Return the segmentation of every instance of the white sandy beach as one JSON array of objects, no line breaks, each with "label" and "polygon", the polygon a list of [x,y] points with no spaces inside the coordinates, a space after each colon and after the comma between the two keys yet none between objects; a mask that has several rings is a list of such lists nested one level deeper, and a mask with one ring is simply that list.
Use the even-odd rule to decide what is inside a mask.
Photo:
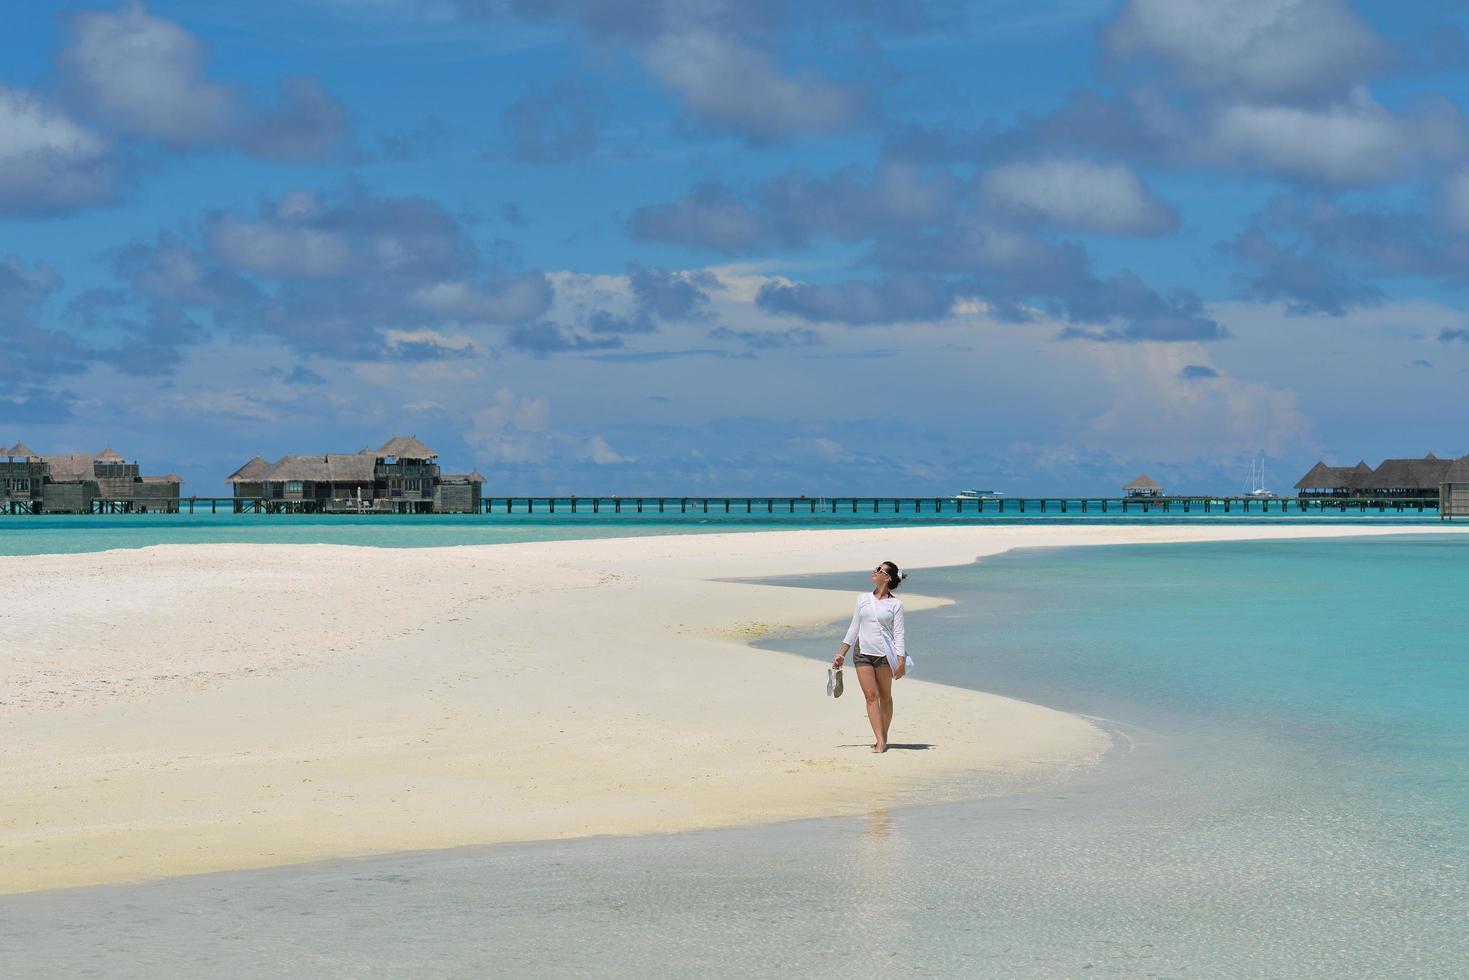
[{"label": "white sandy beach", "polygon": [[[833,652],[850,609],[849,598],[827,592],[737,584],[729,579],[851,570],[854,595],[875,561],[892,558],[909,570],[962,563],[1017,547],[1465,532],[1431,527],[1046,527],[790,531],[629,538],[421,550],[381,550],[315,545],[168,546],[97,554],[0,558],[8,582],[0,613],[0,893],[419,849],[605,834],[642,834],[861,812],[1044,784],[1097,763],[1110,743],[1093,721],[1010,699],[924,682],[921,615],[909,623],[919,674],[898,684],[894,743],[932,746],[875,757],[854,676],[840,702],[822,697],[825,669],[807,659],[751,648],[747,641],[783,630],[831,627]],[[919,575],[905,601],[910,611],[933,607]]]}]

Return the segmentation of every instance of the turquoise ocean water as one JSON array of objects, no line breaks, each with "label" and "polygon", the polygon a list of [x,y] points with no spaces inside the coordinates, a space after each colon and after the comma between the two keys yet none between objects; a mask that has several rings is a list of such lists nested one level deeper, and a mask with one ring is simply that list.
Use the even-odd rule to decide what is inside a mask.
[{"label": "turquoise ocean water", "polygon": [[[1102,717],[1116,747],[1101,767],[1072,783],[1011,797],[739,830],[479,848],[0,898],[0,958],[16,975],[201,976],[711,975],[892,976],[1464,977],[1469,951],[1469,537],[1076,548],[1014,552],[970,566],[916,572],[910,588],[955,598],[956,605],[910,616],[909,637],[922,676]],[[857,735],[864,724],[857,699],[823,700],[819,685],[861,575],[791,580],[834,589],[831,637],[775,640],[770,645],[812,657],[812,711],[848,711]],[[894,743],[926,742],[925,732],[904,730],[901,683]]]},{"label": "turquoise ocean water", "polygon": [[[721,514],[716,506],[710,513],[656,513],[651,506],[639,515],[626,503],[623,514],[613,514],[610,499],[596,516],[585,501],[579,514],[537,512],[529,514],[379,516],[226,514],[26,516],[0,516],[0,556],[89,552],[167,544],[226,543],[325,543],[379,547],[431,547],[588,538],[803,528],[845,528],[881,526],[1085,524],[1138,523],[1141,515],[1059,514],[1055,511],[1005,515],[779,514],[771,515]],[[1141,518],[1147,524],[1391,525],[1400,526],[1440,524],[1436,514],[1403,513],[1246,515],[1157,513]]]}]

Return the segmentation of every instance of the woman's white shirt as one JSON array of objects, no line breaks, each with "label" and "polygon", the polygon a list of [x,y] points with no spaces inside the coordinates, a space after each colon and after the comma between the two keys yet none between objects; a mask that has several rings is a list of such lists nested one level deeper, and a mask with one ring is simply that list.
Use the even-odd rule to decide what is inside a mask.
[{"label": "woman's white shirt", "polygon": [[903,608],[900,600],[892,596],[880,600],[870,592],[864,592],[857,598],[852,619],[843,642],[870,656],[884,656],[895,664],[899,658],[911,664],[906,652]]}]

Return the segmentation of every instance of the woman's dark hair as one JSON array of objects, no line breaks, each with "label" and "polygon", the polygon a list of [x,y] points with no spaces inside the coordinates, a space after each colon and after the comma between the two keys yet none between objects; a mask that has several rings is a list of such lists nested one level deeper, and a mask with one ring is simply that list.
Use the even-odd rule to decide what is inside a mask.
[{"label": "woman's dark hair", "polygon": [[894,562],[890,561],[883,561],[881,566],[887,574],[889,578],[889,583],[888,588],[890,592],[895,591],[899,588],[905,576]]}]

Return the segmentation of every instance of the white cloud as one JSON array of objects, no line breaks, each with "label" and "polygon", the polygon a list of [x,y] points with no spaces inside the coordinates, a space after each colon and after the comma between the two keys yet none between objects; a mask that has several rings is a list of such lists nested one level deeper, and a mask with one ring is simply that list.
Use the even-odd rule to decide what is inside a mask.
[{"label": "white cloud", "polygon": [[486,284],[479,284],[458,280],[442,281],[416,289],[409,298],[409,304],[414,308],[442,316],[473,321],[480,320],[501,323],[515,323],[532,319],[544,313],[552,301],[553,289],[548,279],[539,273],[528,273],[517,277],[499,280]]},{"label": "white cloud", "polygon": [[57,57],[61,75],[72,95],[91,114],[124,133],[155,139],[174,146],[196,146],[222,143],[240,122],[235,92],[204,77],[204,51],[202,45],[177,23],[151,16],[140,2],[116,12],[81,12],[69,19],[75,40]]},{"label": "white cloud", "polygon": [[282,223],[245,221],[230,215],[221,215],[210,223],[208,239],[211,252],[226,263],[264,275],[282,278],[315,278],[339,275],[346,271],[352,259],[352,247],[346,237],[340,234],[307,226]]},{"label": "white cloud", "polygon": [[451,335],[435,330],[425,328],[412,330],[386,330],[383,335],[384,343],[391,349],[403,350],[418,349],[437,352],[441,355],[464,354],[475,352],[476,346],[472,338],[462,334]]},{"label": "white cloud", "polygon": [[593,436],[587,443],[581,458],[599,465],[606,465],[631,462],[632,458],[621,455],[612,449],[605,439],[600,436]]},{"label": "white cloud", "polygon": [[1059,226],[1108,234],[1155,235],[1174,230],[1178,221],[1172,209],[1153,196],[1130,169],[1120,164],[1101,164],[1081,159],[1055,159],[1040,162],[1006,164],[986,173],[981,182],[982,192],[992,204],[1022,215],[1038,217]]},{"label": "white cloud", "polygon": [[58,108],[25,91],[0,85],[0,213],[36,215],[62,211],[105,200],[112,195],[114,176],[109,143],[80,125]]},{"label": "white cloud", "polygon": [[471,427],[464,437],[469,444],[480,449],[493,459],[509,462],[531,462],[543,459],[550,453],[556,440],[550,430],[550,409],[548,400],[542,395],[517,398],[509,388],[501,388],[495,392],[492,403],[471,413]]},{"label": "white cloud", "polygon": [[1111,403],[1107,410],[1089,421],[1088,430],[1113,452],[1181,462],[1202,459],[1220,460],[1263,451],[1272,456],[1294,456],[1312,447],[1313,423],[1301,409],[1296,392],[1224,374],[1202,386],[1182,377],[1186,366],[1211,366],[1211,352],[1201,344],[1143,345],[1123,350],[1115,345],[1094,345],[1090,352],[1111,384]]},{"label": "white cloud", "polygon": [[1130,0],[1117,19],[1103,34],[1105,46],[1117,58],[1156,58],[1182,84],[1232,97],[1263,99],[1317,98],[1342,93],[1392,62],[1394,53],[1345,2],[1334,0]]},{"label": "white cloud", "polygon": [[289,160],[323,160],[342,146],[349,136],[345,109],[312,77],[281,78],[281,105],[267,113],[253,110],[236,88],[207,77],[205,46],[178,23],[151,15],[142,2],[134,2],[117,11],[82,11],[67,18],[74,38],[57,56],[58,74],[70,99],[101,124],[122,134],[156,141],[175,148],[229,147],[266,157]]},{"label": "white cloud", "polygon": [[552,429],[550,403],[544,395],[518,396],[508,388],[499,388],[489,404],[470,413],[471,426],[464,437],[468,443],[485,454],[490,461],[510,463],[540,463],[555,460],[577,460],[603,465],[631,462],[634,458],[619,453],[601,436],[583,437]]},{"label": "white cloud", "polygon": [[1214,120],[1211,131],[1198,149],[1199,155],[1248,170],[1276,172],[1289,176],[1341,185],[1365,184],[1389,180],[1421,162],[1462,156],[1469,147],[1469,137],[1461,114],[1450,105],[1437,105],[1413,114],[1395,114],[1358,92],[1351,101],[1316,110],[1288,106],[1242,104],[1225,107]]},{"label": "white cloud", "polygon": [[712,124],[731,129],[757,141],[812,133],[837,131],[851,127],[861,115],[862,99],[854,90],[812,73],[796,76],[785,74],[765,54],[705,31],[665,35],[651,45],[643,57],[653,74],[681,98],[691,113]]}]

